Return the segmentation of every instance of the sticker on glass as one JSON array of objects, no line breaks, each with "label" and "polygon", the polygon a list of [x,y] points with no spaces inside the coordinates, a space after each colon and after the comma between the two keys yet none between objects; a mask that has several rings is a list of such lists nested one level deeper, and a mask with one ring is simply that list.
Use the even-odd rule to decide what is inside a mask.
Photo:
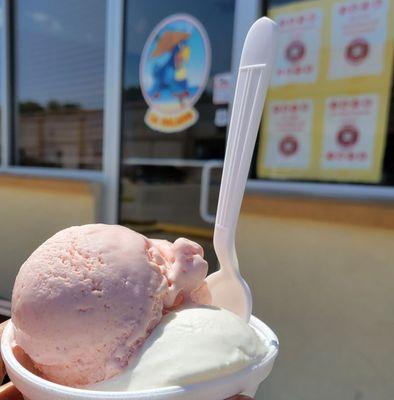
[{"label": "sticker on glass", "polygon": [[145,116],[145,122],[151,129],[161,132],[169,133],[182,131],[196,123],[198,119],[198,112],[193,106],[199,99],[205,88],[209,74],[211,59],[211,48],[207,34],[201,23],[191,15],[177,14],[168,17],[161,21],[154,29],[148,38],[143,50],[140,63],[140,85],[145,100],[149,106]]},{"label": "sticker on glass", "polygon": [[374,94],[365,94],[356,96],[340,96],[330,97],[326,100],[325,109],[323,153],[323,157],[321,161],[321,166],[325,169],[366,169],[370,168],[373,162],[374,152],[374,146],[377,130],[376,124],[377,120],[378,102],[378,95]]},{"label": "sticker on glass", "polygon": [[384,59],[385,45],[387,37],[387,24],[388,4],[387,0],[354,0],[347,2],[337,3],[333,6],[332,15],[330,61],[329,75],[330,79],[345,78],[355,76],[360,76],[380,74],[384,66]]},{"label": "sticker on glass", "polygon": [[311,83],[317,80],[318,72],[322,19],[322,13],[320,9],[309,9],[302,11],[289,13],[278,15],[275,19],[279,26],[278,33],[278,48],[272,80],[272,86],[279,86],[294,83]]},{"label": "sticker on glass", "polygon": [[231,73],[227,72],[228,73],[222,73],[214,75],[213,90],[213,104],[219,105],[220,104],[229,104],[232,96],[232,77]]},{"label": "sticker on glass", "polygon": [[264,165],[268,168],[287,168],[304,169],[308,167],[310,162],[313,109],[313,102],[309,99],[295,99],[289,101],[285,100],[271,101],[268,107],[269,112],[268,119],[269,123],[268,130],[268,141],[264,161]]}]

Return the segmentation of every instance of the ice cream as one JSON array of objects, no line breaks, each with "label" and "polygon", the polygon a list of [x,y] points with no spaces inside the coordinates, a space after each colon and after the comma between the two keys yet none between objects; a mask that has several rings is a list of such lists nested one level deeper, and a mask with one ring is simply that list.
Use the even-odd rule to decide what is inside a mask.
[{"label": "ice cream", "polygon": [[209,293],[204,283],[208,266],[203,257],[203,250],[198,244],[182,238],[172,243],[161,240],[151,240],[124,227],[98,224],[67,228],[59,232],[42,244],[24,263],[16,279],[12,299],[12,319],[15,326],[15,341],[33,361],[35,366],[42,376],[51,381],[71,386],[80,386],[108,379],[124,370],[136,351],[143,343],[168,310],[187,302],[209,303]]},{"label": "ice cream", "polygon": [[207,306],[181,309],[166,315],[138,351],[138,355],[124,371],[110,379],[91,385],[88,389],[111,391],[130,391],[191,384],[222,377],[237,371],[260,360],[267,354],[268,344],[258,337],[254,330],[236,315],[226,310]]}]

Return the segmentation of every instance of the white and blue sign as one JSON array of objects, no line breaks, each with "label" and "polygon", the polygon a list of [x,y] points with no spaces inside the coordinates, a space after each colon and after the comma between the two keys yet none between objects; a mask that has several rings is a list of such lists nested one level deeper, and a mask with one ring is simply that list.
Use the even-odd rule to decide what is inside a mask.
[{"label": "white and blue sign", "polygon": [[169,133],[182,131],[196,123],[198,119],[198,112],[193,107],[200,97],[205,88],[209,74],[211,61],[211,48],[207,34],[201,23],[192,16],[184,14],[175,14],[164,19],[156,26],[148,38],[142,53],[140,65],[140,83],[143,96],[149,107],[144,119],[148,126],[156,131]]}]

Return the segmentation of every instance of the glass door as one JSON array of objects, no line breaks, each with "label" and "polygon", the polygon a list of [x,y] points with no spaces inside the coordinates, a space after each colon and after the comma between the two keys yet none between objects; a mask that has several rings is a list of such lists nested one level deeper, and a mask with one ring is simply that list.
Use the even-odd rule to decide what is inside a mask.
[{"label": "glass door", "polygon": [[182,235],[202,244],[212,268],[216,265],[212,244],[213,225],[224,153],[228,113],[228,104],[232,95],[231,68],[236,0],[185,1],[181,0],[148,0],[144,1],[128,0],[126,4],[123,85],[121,193],[120,218],[121,223],[149,236],[172,240]]}]

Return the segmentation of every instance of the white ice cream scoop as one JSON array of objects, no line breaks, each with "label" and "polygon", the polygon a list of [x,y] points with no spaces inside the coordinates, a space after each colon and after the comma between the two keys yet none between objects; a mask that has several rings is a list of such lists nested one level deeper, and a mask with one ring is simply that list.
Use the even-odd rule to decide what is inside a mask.
[{"label": "white ice cream scoop", "polygon": [[214,232],[214,248],[220,264],[220,270],[207,277],[207,283],[212,295],[212,304],[229,310],[237,314],[247,322],[250,318],[252,307],[252,299],[249,287],[240,274],[235,245],[235,232],[259,125],[274,60],[276,44],[276,24],[270,19],[264,17],[254,22],[247,35],[242,52],[232,111],[227,143]]}]

